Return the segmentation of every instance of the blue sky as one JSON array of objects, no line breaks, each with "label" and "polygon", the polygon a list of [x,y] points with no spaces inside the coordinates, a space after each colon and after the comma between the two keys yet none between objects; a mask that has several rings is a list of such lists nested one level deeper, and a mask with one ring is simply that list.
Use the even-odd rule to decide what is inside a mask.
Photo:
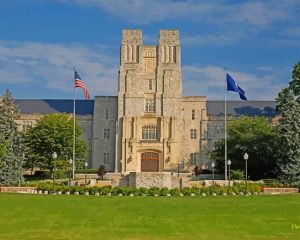
[{"label": "blue sky", "polygon": [[[245,91],[249,100],[274,100],[279,90],[290,82],[292,66],[300,59],[300,0],[266,0],[258,1],[226,0],[181,0],[63,0],[0,0],[0,95],[8,88],[15,98],[72,98],[73,71],[71,67],[75,66],[88,87],[91,96],[117,94],[117,77],[119,65],[119,50],[122,28],[137,28],[143,30],[143,43],[148,44],[157,44],[159,29],[170,28],[179,29],[182,55],[183,95],[206,95],[208,100],[224,99],[224,66]],[[238,94],[228,93],[228,99],[238,99]],[[83,92],[77,92],[77,98],[83,98]]]}]

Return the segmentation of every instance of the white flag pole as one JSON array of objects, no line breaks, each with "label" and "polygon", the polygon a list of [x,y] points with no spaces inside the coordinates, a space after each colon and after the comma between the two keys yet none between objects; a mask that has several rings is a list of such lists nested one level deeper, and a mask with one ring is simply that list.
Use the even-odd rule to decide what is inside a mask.
[{"label": "white flag pole", "polygon": [[[72,177],[74,181],[75,179],[75,143],[76,133],[75,129],[76,125],[76,108],[75,91],[75,82],[73,84],[73,153],[72,170]],[[74,75],[75,73],[75,67],[73,67],[74,69]],[[74,76],[74,81],[75,81],[75,77]]]},{"label": "white flag pole", "polygon": [[224,112],[224,118],[225,136],[224,134],[225,140],[224,138],[225,142],[225,150],[224,155],[225,161],[224,165],[225,163],[224,173],[225,177],[225,181],[227,181],[227,83],[226,72],[226,68],[224,68],[225,78],[225,97],[224,106],[225,104],[224,109],[225,107]]}]

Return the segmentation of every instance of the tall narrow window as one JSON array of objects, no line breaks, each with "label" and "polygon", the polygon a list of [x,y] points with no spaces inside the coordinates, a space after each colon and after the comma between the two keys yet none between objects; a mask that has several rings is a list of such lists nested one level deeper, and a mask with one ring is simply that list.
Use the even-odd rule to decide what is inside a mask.
[{"label": "tall narrow window", "polygon": [[144,108],[145,112],[155,112],[155,100],[153,99],[145,99],[145,104]]},{"label": "tall narrow window", "polygon": [[148,88],[149,90],[153,90],[153,80],[148,80]]},{"label": "tall narrow window", "polygon": [[105,128],[104,131],[104,139],[110,139],[110,129],[109,128]]},{"label": "tall narrow window", "polygon": [[190,164],[192,165],[196,165],[197,163],[197,153],[191,153],[190,156]]},{"label": "tall narrow window", "polygon": [[110,163],[110,153],[106,152],[104,152],[104,156],[103,163],[106,165]]},{"label": "tall narrow window", "polygon": [[109,119],[109,109],[106,109],[105,114],[105,119]]},{"label": "tall narrow window", "polygon": [[196,119],[195,118],[195,110],[193,108],[192,113],[192,120]]},{"label": "tall narrow window", "polygon": [[196,129],[190,129],[190,138],[193,139],[197,139],[197,133]]}]

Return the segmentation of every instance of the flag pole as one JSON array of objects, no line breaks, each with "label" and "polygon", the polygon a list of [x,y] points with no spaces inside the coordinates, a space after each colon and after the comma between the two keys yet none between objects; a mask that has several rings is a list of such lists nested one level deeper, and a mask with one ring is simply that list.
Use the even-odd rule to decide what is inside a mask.
[{"label": "flag pole", "polygon": [[225,116],[224,117],[225,121],[224,123],[225,129],[225,133],[224,138],[225,136],[225,150],[224,154],[225,162],[224,174],[225,176],[225,181],[227,181],[227,85],[226,72],[226,68],[224,68],[225,80],[225,99],[224,103],[225,103],[224,109],[225,107],[224,112]]},{"label": "flag pole", "polygon": [[[74,181],[75,179],[75,143],[76,143],[75,141],[76,133],[75,129],[76,125],[76,119],[75,121],[76,115],[76,108],[75,91],[75,83],[73,83],[73,153],[72,170],[72,176]],[[74,71],[75,74],[75,67],[73,67]]]}]

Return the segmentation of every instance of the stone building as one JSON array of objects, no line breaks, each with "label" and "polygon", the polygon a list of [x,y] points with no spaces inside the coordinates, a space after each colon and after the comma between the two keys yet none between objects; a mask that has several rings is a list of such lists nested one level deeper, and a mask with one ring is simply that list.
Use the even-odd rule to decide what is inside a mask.
[{"label": "stone building", "polygon": [[[91,101],[79,100],[76,105],[78,122],[84,133],[83,138],[87,141],[89,148],[89,167],[96,168],[103,164],[107,171],[125,174],[145,172],[176,172],[179,168],[190,173],[196,164],[207,169],[210,165],[207,155],[207,151],[212,148],[214,141],[224,136],[224,101],[207,101],[205,96],[182,96],[181,50],[178,30],[160,30],[158,45],[143,45],[141,30],[123,30],[120,52],[120,64],[118,84],[118,96],[97,96]],[[72,114],[73,108],[73,100],[15,100],[22,113],[19,123],[20,130],[25,130],[29,126],[34,126],[37,119],[46,114],[56,112],[63,112]],[[228,115],[233,119],[244,115],[253,116],[266,116],[270,118],[275,117],[275,102],[261,101],[228,101]]]}]

